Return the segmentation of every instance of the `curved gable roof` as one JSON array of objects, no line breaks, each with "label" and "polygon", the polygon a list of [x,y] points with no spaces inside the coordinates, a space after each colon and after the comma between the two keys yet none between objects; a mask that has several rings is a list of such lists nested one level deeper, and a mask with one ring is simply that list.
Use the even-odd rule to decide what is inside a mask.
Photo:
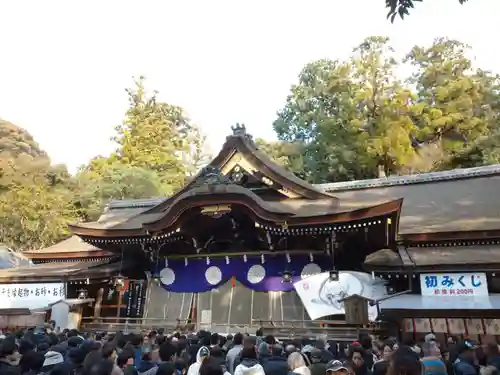
[{"label": "curved gable roof", "polygon": [[258,171],[273,182],[284,187],[298,197],[310,199],[336,198],[328,193],[303,180],[281,166],[277,164],[256,148],[251,136],[247,134],[244,126],[233,128],[233,135],[228,136],[222,149],[209,165],[217,168],[223,171],[228,164],[235,158],[244,159],[244,162],[250,164],[250,168]]}]

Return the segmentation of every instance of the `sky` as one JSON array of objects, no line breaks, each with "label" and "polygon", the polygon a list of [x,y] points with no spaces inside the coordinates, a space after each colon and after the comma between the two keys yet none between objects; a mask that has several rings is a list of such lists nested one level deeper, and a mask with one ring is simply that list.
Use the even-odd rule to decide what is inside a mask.
[{"label": "sky", "polygon": [[214,152],[218,151],[235,122],[245,123],[249,132],[256,137],[274,139],[272,123],[303,66],[313,60],[323,58],[347,58],[354,47],[369,35],[388,35],[398,53],[404,53],[416,44],[430,44],[435,37],[443,36],[458,39],[471,45],[479,67],[500,72],[500,55],[495,29],[500,11],[500,0],[471,0],[461,7],[456,0],[427,0],[417,4],[409,18],[391,23],[386,20],[385,0],[150,0],[0,0],[0,117],[28,130],[52,158],[53,163],[66,163],[72,172],[96,155],[107,155],[115,148],[110,139],[114,126],[121,122],[127,106],[127,99],[124,89],[131,86],[133,76],[146,75],[148,87],[159,91],[161,99],[184,108],[191,119],[202,127]]}]

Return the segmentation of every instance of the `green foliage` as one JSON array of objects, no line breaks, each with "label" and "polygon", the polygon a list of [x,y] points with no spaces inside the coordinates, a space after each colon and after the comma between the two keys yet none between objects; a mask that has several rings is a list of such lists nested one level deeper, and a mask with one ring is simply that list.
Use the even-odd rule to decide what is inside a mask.
[{"label": "green foliage", "polygon": [[144,78],[140,77],[127,92],[130,106],[125,115],[123,123],[116,127],[115,140],[118,146],[116,151],[107,157],[98,156],[80,169],[76,176],[71,176],[64,166],[51,166],[49,157],[40,148],[29,133],[14,125],[0,119],[0,224],[0,242],[16,250],[37,249],[52,245],[69,235],[67,225],[72,222],[97,220],[107,202],[111,199],[134,199],[170,195],[183,186],[188,176],[194,174],[198,167],[207,162],[205,139],[199,128],[190,123],[181,108],[159,101],[156,93],[148,94],[144,86]]},{"label": "green foliage", "polygon": [[30,183],[34,175],[38,179],[45,179],[43,172],[47,170],[50,165],[50,161],[46,153],[42,151],[31,135],[23,129],[16,126],[6,121],[0,119],[0,192],[9,190],[13,184]]},{"label": "green foliage", "polygon": [[61,187],[53,187],[34,181],[33,183],[13,186],[9,191],[0,195],[0,237],[0,241],[11,248],[18,250],[38,249],[51,245],[67,237],[69,233],[67,225],[77,219],[73,204],[73,196],[70,191]]},{"label": "green foliage", "polygon": [[[297,175],[315,183],[369,178],[392,174],[420,173],[426,171],[500,163],[500,130],[497,125],[500,117],[500,77],[473,67],[469,48],[456,40],[438,39],[429,47],[414,46],[402,61],[397,59],[388,39],[383,37],[369,37],[361,43],[347,60],[318,60],[305,65],[273,124],[279,140],[271,143],[258,138],[255,143],[261,152]],[[67,224],[79,220],[96,221],[109,199],[131,199],[170,195],[182,187],[186,180],[210,160],[202,132],[186,116],[182,108],[160,101],[155,92],[147,93],[141,76],[127,92],[129,104],[122,123],[116,127],[115,141],[118,149],[110,155],[95,157],[74,176],[70,175],[64,166],[51,166],[50,159],[27,132],[12,124],[0,121],[0,241],[15,249],[33,249],[51,245],[68,235]],[[402,77],[402,71],[412,71],[411,77]]]},{"label": "green foliage", "polygon": [[174,190],[179,190],[185,183],[189,168],[183,162],[182,155],[189,153],[193,144],[192,136],[197,130],[192,126],[181,108],[157,100],[157,93],[148,94],[144,85],[144,77],[139,77],[132,89],[127,89],[129,100],[129,108],[122,124],[116,127],[116,135],[114,139],[119,146],[114,157],[124,164],[153,170],[157,172],[165,185]]},{"label": "green foliage", "polygon": [[143,168],[119,163],[116,163],[108,165],[100,170],[99,174],[82,172],[76,175],[75,203],[79,208],[79,214],[87,221],[95,221],[103,211],[105,205],[109,200],[149,198],[171,194],[172,190],[166,191],[157,172]]},{"label": "green foliage", "polygon": [[212,156],[207,148],[206,137],[198,126],[191,124],[186,135],[186,140],[187,147],[182,149],[183,150],[179,153],[181,161],[186,169],[186,173],[188,177],[193,177],[202,167],[206,165],[212,160]]},{"label": "green foliage", "polygon": [[302,159],[306,177],[312,182],[336,181],[369,178],[392,174],[415,173],[443,168],[456,157],[463,156],[477,140],[495,130],[499,114],[499,78],[487,72],[473,69],[467,46],[453,40],[439,39],[430,47],[415,46],[403,61],[413,69],[414,74],[406,79],[401,79],[403,62],[397,60],[387,38],[381,37],[370,37],[361,43],[347,61],[318,60],[305,66],[273,125],[281,141],[303,142]]},{"label": "green foliage", "polygon": [[113,139],[118,145],[117,150],[108,157],[99,156],[91,160],[88,165],[81,168],[77,176],[77,199],[81,216],[86,220],[96,220],[108,200],[113,199],[135,199],[171,195],[185,184],[187,178],[197,172],[200,166],[207,162],[208,155],[206,151],[205,138],[200,129],[189,122],[181,108],[159,101],[156,92],[147,93],[144,76],[134,82],[134,87],[126,90],[129,101],[129,106],[122,124],[115,128],[116,133]]},{"label": "green foliage", "polygon": [[277,164],[302,177],[304,173],[304,159],[302,153],[304,149],[304,145],[298,142],[293,143],[284,141],[278,141],[270,142],[258,137],[255,141],[256,148],[267,157]]},{"label": "green foliage", "polygon": [[[415,3],[424,1],[422,0],[386,0],[386,6],[389,10],[387,17],[393,23],[398,14],[402,20],[405,16],[409,15],[409,10],[414,8]],[[459,4],[464,4],[469,0],[458,0]]]},{"label": "green foliage", "polygon": [[77,219],[76,212],[73,206],[73,197],[68,188],[71,177],[64,166],[51,166],[48,156],[25,130],[5,121],[0,121],[0,242],[14,249],[34,249],[50,245],[62,239],[68,235],[67,224]]}]

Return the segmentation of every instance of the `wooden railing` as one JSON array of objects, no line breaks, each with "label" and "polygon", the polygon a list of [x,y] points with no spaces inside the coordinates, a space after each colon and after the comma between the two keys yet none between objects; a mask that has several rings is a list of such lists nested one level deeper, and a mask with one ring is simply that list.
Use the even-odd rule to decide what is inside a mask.
[{"label": "wooden railing", "polygon": [[349,325],[342,321],[322,320],[309,321],[297,320],[275,321],[271,321],[255,320],[254,323],[263,329],[265,334],[270,334],[278,338],[307,337],[316,337],[320,335],[325,335],[330,339],[341,341],[354,341],[358,339],[360,333],[369,333],[379,328],[376,326],[363,327],[358,325]]},{"label": "wooden railing", "polygon": [[187,320],[178,319],[171,321],[166,320],[162,318],[132,318],[100,317],[88,317],[82,319],[80,327],[82,331],[95,331],[116,332],[120,331],[127,332],[139,332],[145,330],[155,330],[162,328],[168,331],[178,330],[187,323]]},{"label": "wooden railing", "polygon": [[[258,328],[262,328],[265,334],[271,334],[278,338],[284,339],[295,337],[315,337],[323,334],[327,335],[329,339],[333,339],[341,341],[353,341],[357,339],[362,332],[371,332],[382,329],[379,325],[375,325],[364,327],[349,325],[341,321],[321,320],[309,321],[297,320],[275,321],[270,321],[254,319],[251,324],[219,324],[215,323],[207,324],[200,324],[194,328],[198,330],[203,329],[222,334],[237,333],[237,332],[254,334]],[[119,331],[128,332],[139,332],[162,328],[167,332],[179,331],[186,325],[187,321],[179,319],[171,321],[160,318],[98,318],[90,317],[82,319],[81,328],[84,331],[96,331],[115,332]]]}]

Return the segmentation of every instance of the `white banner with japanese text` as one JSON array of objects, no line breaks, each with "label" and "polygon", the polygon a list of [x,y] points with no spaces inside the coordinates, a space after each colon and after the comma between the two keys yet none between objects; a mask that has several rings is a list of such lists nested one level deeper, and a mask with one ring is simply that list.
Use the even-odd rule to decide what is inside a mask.
[{"label": "white banner with japanese text", "polygon": [[455,296],[459,297],[463,296],[482,297],[488,296],[488,289],[486,273],[430,273],[420,275],[421,292],[422,296]]},{"label": "white banner with japanese text", "polygon": [[47,307],[50,304],[66,298],[65,293],[65,287],[64,283],[41,283],[39,284],[0,284],[0,308],[22,308],[35,309]]}]

